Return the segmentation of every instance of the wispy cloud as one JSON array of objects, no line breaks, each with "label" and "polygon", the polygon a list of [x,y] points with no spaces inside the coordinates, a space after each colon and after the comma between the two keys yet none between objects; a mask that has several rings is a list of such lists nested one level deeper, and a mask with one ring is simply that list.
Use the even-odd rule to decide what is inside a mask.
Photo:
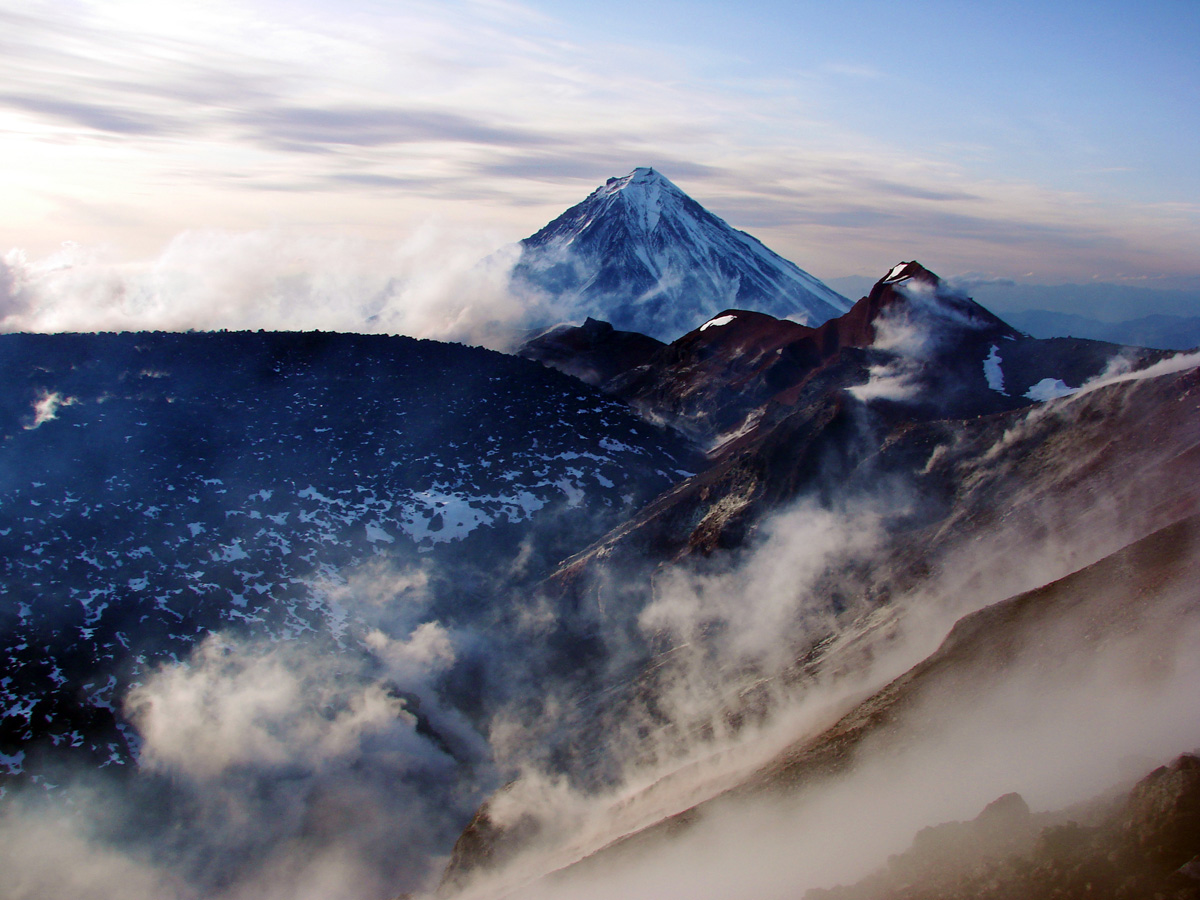
[{"label": "wispy cloud", "polygon": [[[187,3],[157,9],[135,2],[85,2],[70,8],[38,4],[0,7],[0,145],[10,163],[0,182],[9,203],[0,220],[0,245],[46,252],[63,240],[130,244],[138,254],[158,249],[171,234],[207,224],[247,230],[283,222],[328,223],[391,239],[435,214],[505,230],[510,240],[530,233],[606,178],[645,164],[657,166],[737,227],[756,229],[769,245],[819,274],[880,270],[901,257],[921,256],[944,269],[1005,269],[1014,248],[1039,257],[1023,265],[1082,279],[1098,271],[1184,273],[1197,218],[1194,208],[1112,206],[1027,183],[984,181],[935,152],[923,154],[848,130],[817,102],[828,79],[870,86],[884,74],[875,66],[848,59],[797,72],[714,79],[687,47],[588,41],[534,8],[501,0],[346,7],[335,15],[318,3],[301,3],[284,14],[268,3]],[[101,210],[120,206],[128,210],[120,224]]]},{"label": "wispy cloud", "polygon": [[35,95],[24,95],[12,93],[0,93],[0,104],[49,118],[62,121],[92,130],[123,135],[150,135],[174,133],[184,130],[177,119],[147,114],[141,111]]},{"label": "wispy cloud", "polygon": [[548,137],[524,129],[499,127],[462,115],[444,112],[387,107],[365,108],[283,108],[251,110],[237,116],[236,121],[247,128],[254,139],[282,149],[292,149],[298,144],[332,144],[374,147],[411,143],[434,143],[447,142],[515,147],[544,145],[551,142]]}]

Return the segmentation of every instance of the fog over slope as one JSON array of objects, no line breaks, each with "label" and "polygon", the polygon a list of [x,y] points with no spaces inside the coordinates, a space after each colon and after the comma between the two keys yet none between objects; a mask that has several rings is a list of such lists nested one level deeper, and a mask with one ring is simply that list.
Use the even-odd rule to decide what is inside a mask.
[{"label": "fog over slope", "polygon": [[[1036,343],[914,262],[900,262],[852,310],[816,329],[731,308],[637,358],[600,388],[482,349],[349,334],[55,335],[57,362],[30,353],[5,395],[0,540],[7,541],[3,774],[10,778],[0,811],[0,895],[112,898],[389,898],[405,892],[471,897],[790,897],[863,878],[930,824],[973,817],[999,795],[1018,790],[1037,811],[1073,805],[1200,745],[1196,512],[1200,510],[1200,356],[1157,354],[1093,342]],[[458,252],[430,235],[400,249],[269,233],[181,237],[156,266],[135,271],[72,254],[44,264],[9,258],[0,273],[4,329],[264,327],[374,329],[508,345],[527,308],[475,245]],[[46,691],[37,697],[19,680],[33,671]]]},{"label": "fog over slope", "polygon": [[[627,735],[632,772],[620,791],[573,797],[536,779],[509,787],[489,808],[493,828],[545,817],[552,825],[506,868],[465,883],[465,896],[795,897],[810,888],[857,880],[908,845],[919,827],[968,818],[1005,792],[1019,791],[1037,811],[1079,803],[1198,746],[1196,520],[1177,518],[1195,511],[1196,375],[1191,367],[1185,375],[1119,383],[1029,413],[980,449],[966,482],[982,483],[981,497],[964,503],[953,534],[934,534],[919,556],[931,569],[915,579],[896,568],[873,578],[908,586],[889,605],[838,631],[805,682],[776,677],[767,689],[779,712],[750,728],[712,711],[763,689],[762,673],[780,651],[777,610],[807,596],[811,623],[830,615],[813,583],[835,544],[887,566],[905,557],[884,553],[878,511],[844,511],[831,520],[803,506],[776,520],[760,547],[731,574],[665,581],[655,605],[688,631],[674,653],[696,659],[676,663],[665,720],[692,723],[691,740],[677,733],[647,757],[644,729]],[[1160,437],[1125,433],[1164,387],[1192,419],[1158,454],[1099,448],[1106,430],[1147,448]],[[943,648],[886,690],[906,700],[901,714],[856,705],[933,653],[948,633]],[[1039,461],[1003,457],[1002,449],[1058,432],[1057,445]],[[1007,496],[1013,515],[989,507],[989,498]],[[862,736],[850,745],[837,736],[853,723]],[[950,631],[962,614],[996,606]],[[931,685],[909,699],[905,682]],[[1096,429],[1069,435],[1073,419]],[[813,540],[813,527],[830,541]]]}]

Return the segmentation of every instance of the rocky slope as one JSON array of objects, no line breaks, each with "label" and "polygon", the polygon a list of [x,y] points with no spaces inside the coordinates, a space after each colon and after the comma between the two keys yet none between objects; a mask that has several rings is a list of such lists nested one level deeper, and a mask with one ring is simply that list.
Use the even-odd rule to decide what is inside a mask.
[{"label": "rocky slope", "polygon": [[[960,298],[931,312],[943,326],[936,349],[905,374],[914,389],[904,399],[854,395],[872,379],[872,367],[894,363],[894,348],[875,346],[885,309],[910,323],[930,314],[938,283],[914,267],[891,271],[861,307],[876,313],[825,326],[828,355],[815,354],[815,365],[787,367],[775,349],[814,344],[812,330],[746,313],[741,332],[733,330],[740,315],[732,311],[660,352],[661,379],[631,370],[660,391],[654,396],[664,420],[702,421],[679,401],[710,414],[758,412],[740,436],[715,445],[709,468],[683,483],[554,572],[541,589],[561,608],[576,611],[560,625],[600,636],[612,655],[625,654],[625,668],[596,666],[563,730],[576,746],[598,746],[618,732],[646,751],[621,749],[655,785],[609,812],[608,841],[646,855],[698,815],[696,798],[728,791],[731,783],[795,786],[787,753],[755,777],[751,767],[707,781],[697,773],[675,813],[654,798],[671,792],[646,773],[663,764],[662,735],[673,734],[691,751],[722,734],[752,733],[779,707],[847,673],[864,672],[906,632],[899,599],[930,595],[916,617],[987,607],[1096,563],[1102,569],[1046,589],[1050,608],[1086,610],[1076,628],[1103,641],[1104,628],[1139,627],[1139,604],[1168,623],[1195,601],[1187,592],[1197,557],[1191,524],[1179,524],[1200,509],[1196,483],[1200,438],[1195,361],[1162,366],[1044,403],[1004,390],[1052,378],[1077,387],[1109,366],[1122,349],[1086,342],[1070,345],[1032,341]],[[518,865],[525,846],[543,851],[537,818],[498,818],[487,807],[459,843],[447,885],[467,886],[478,873]],[[614,623],[646,620],[665,594],[676,595],[681,567],[693,589],[732,592],[729,610],[717,603],[687,639]],[[780,543],[780,521],[794,528],[806,518],[833,528],[846,549],[829,551],[768,604],[754,594],[772,579],[757,567],[793,569],[779,553],[806,554],[805,544]],[[795,612],[775,621],[770,652],[726,659],[726,634],[739,634],[782,601]],[[996,632],[1018,627],[1003,620],[948,669],[965,674],[976,663],[994,680],[1007,663]],[[804,761],[800,769],[828,774],[849,761],[853,745],[831,737],[809,737],[823,762]],[[666,700],[682,680],[708,701],[681,718]],[[915,312],[898,284],[915,274],[932,286]],[[550,856],[556,869],[598,848],[604,836]],[[853,529],[881,527],[886,538],[856,550]],[[1087,648],[1050,641],[1072,665],[1087,658]],[[940,384],[961,387],[942,416]],[[997,345],[1007,346],[998,376],[987,373]],[[721,393],[721,377],[742,378],[743,392]],[[596,758],[576,751],[571,765],[594,771]],[[988,612],[1000,617],[1030,601],[1017,599]],[[790,378],[773,384],[767,376],[775,367]],[[864,712],[869,729],[892,730]],[[538,734],[552,743],[560,734],[545,726]],[[1125,356],[1144,367],[1157,355]],[[642,722],[639,739],[621,721]],[[589,700],[605,684],[602,707]],[[619,865],[603,853],[595,866]],[[849,512],[866,503],[870,515]]]},{"label": "rocky slope", "polygon": [[[937,504],[954,502],[945,488],[933,489],[942,471],[935,463],[923,472],[929,452],[941,445],[947,453],[974,432],[994,441],[1000,420],[988,418],[1028,410],[1052,394],[1065,397],[1112,366],[1122,369],[1148,366],[1168,354],[1081,340],[1035,340],[1022,335],[973,302],[945,289],[937,277],[913,262],[896,266],[850,312],[815,329],[753,313],[729,311],[658,351],[648,362],[625,371],[607,383],[604,390],[623,399],[651,421],[666,423],[709,448],[709,466],[651,505],[589,552],[604,558],[649,547],[671,556],[738,546],[766,513],[807,492],[870,493],[879,479],[895,475],[921,480],[919,511],[935,516]],[[1044,394],[1036,388],[1050,383],[1057,388]],[[576,572],[585,558],[571,562]]]},{"label": "rocky slope", "polygon": [[[982,757],[981,774],[997,764],[978,745],[1000,738],[999,756],[1015,752],[1078,777],[1070,758],[1044,762],[1055,741],[1086,745],[1087,737],[1073,731],[1090,726],[1097,698],[1113,708],[1102,742],[1119,747],[1156,747],[1162,735],[1141,735],[1117,712],[1131,704],[1162,703],[1165,721],[1194,715],[1195,652],[1200,643],[1200,518],[1192,514],[1045,586],[984,607],[958,621],[934,653],[842,713],[830,726],[813,729],[765,764],[721,781],[707,774],[712,798],[653,817],[665,797],[696,796],[664,781],[625,797],[606,816],[630,828],[639,804],[647,818],[640,827],[597,832],[573,849],[574,857],[546,849],[556,845],[530,816],[515,827],[497,821],[486,806],[458,842],[446,885],[465,888],[467,896],[510,896],[512,891],[542,896],[538,877],[556,869],[545,890],[567,894],[600,878],[629,896],[653,896],[653,888],[636,879],[659,856],[677,856],[694,833],[699,848],[718,834],[737,845],[736,823],[752,820],[756,802],[793,802],[798,817],[820,815],[822,797],[860,779],[877,785],[880,767],[902,785],[921,764],[946,769],[932,789],[975,793],[980,786],[954,783],[953,767],[971,771],[972,761],[956,761],[963,745]],[[1030,815],[1023,802],[1010,797],[969,827],[945,826],[921,832],[909,853],[892,859],[886,870],[851,888],[812,891],[811,898],[995,896],[1147,896],[1140,891],[1171,889],[1166,896],[1193,897],[1197,886],[1187,867],[1197,854],[1195,761],[1187,757],[1143,780],[1122,805],[1092,805],[1093,817],[1080,827],[1075,816]],[[870,661],[859,646],[841,644],[808,677],[844,666],[857,669]],[[896,634],[878,628],[868,639],[878,652]],[[701,783],[707,767],[695,766],[671,776]],[[551,860],[521,870],[522,853]],[[1000,737],[1007,728],[1017,731],[1008,750]],[[728,865],[730,854],[717,854],[711,866]],[[801,866],[793,875],[801,887],[806,876]],[[1035,733],[1051,747],[1027,743]],[[696,857],[693,864],[702,871],[711,864]],[[895,807],[886,809],[890,819],[904,814]]]},{"label": "rocky slope", "polygon": [[1148,774],[1123,796],[1077,809],[1033,815],[1020,795],[1010,794],[991,803],[975,820],[934,825],[919,832],[909,850],[890,859],[887,868],[851,887],[809,890],[805,900],[907,900],[970,897],[987,898],[1111,898],[1117,900],[1150,897],[1190,900],[1200,896],[1200,758],[1187,753]]},{"label": "rocky slope", "polygon": [[[713,449],[742,436],[763,420],[838,389],[875,404],[903,404],[904,418],[961,418],[1022,407],[1076,390],[1121,355],[1134,367],[1163,357],[1164,353],[1077,339],[1031,340],[915,262],[899,263],[846,313],[815,328],[745,309],[726,309],[655,353],[645,350],[640,358],[606,354],[603,371],[616,373],[600,384],[651,419],[664,421]],[[583,330],[563,327],[554,331],[552,355],[542,336],[531,339],[521,352],[531,358],[552,357],[564,371],[574,346],[588,341]],[[605,346],[587,342],[587,364],[596,372]]]},{"label": "rocky slope", "polygon": [[[629,859],[649,859],[763,797],[809,797],[885,758],[919,766],[928,730],[955,739],[951,711],[964,696],[985,710],[993,689],[1040,683],[1059,704],[1094,661],[1115,660],[1141,693],[1122,715],[1192,710],[1173,692],[1191,671],[1200,459],[1199,362],[1085,341],[1033,341],[913,263],[900,263],[848,312],[815,327],[733,307],[697,315],[671,345],[594,321],[537,335],[525,352],[576,377],[484,350],[400,338],[310,334],[0,336],[0,544],[4,590],[1,766],[21,803],[82,772],[122,770],[126,817],[113,834],[151,833],[156,858],[173,858],[200,895],[247,889],[264,871],[304,870],[310,851],[375,862],[369,897],[419,887],[479,807],[453,852],[444,890],[495,896],[536,886],[548,870],[625,875]],[[631,180],[606,194],[612,208],[648,185]],[[788,884],[792,891],[855,881],[850,877]],[[1002,790],[969,797],[972,815]]]}]

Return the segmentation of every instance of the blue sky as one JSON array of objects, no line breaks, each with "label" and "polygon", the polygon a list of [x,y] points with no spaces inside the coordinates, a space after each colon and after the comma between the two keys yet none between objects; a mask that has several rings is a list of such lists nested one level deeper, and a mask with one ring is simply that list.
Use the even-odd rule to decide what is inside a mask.
[{"label": "blue sky", "polygon": [[609,176],[654,164],[696,199],[817,275],[880,274],[899,259],[918,258],[945,274],[973,273],[1045,283],[1094,280],[1171,285],[1200,276],[1200,4],[1190,0],[1142,3],[808,3],[616,2],[471,0],[452,2],[193,2],[0,0],[0,253],[42,260],[67,241],[122,259],[153,259],[180,234],[212,229],[235,234],[278,228],[333,232],[381,242],[405,240],[431,223],[485,246],[525,237]]}]

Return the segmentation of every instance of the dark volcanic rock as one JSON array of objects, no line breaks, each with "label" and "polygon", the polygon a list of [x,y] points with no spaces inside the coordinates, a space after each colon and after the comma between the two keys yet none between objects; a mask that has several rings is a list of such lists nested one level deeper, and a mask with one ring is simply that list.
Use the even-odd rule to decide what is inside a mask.
[{"label": "dark volcanic rock", "polygon": [[1082,340],[1040,341],[1028,338],[915,262],[899,264],[847,313],[814,328],[744,310],[729,309],[663,349],[643,367],[632,369],[608,384],[608,390],[654,421],[665,421],[715,451],[732,447],[830,391],[847,391],[878,408],[901,406],[891,414],[906,421],[963,418],[1021,408],[1046,397],[1028,392],[1041,382],[1075,388],[1102,372],[1116,356],[1123,355],[1132,368],[1163,358],[1163,353]]},{"label": "dark volcanic rock", "polygon": [[664,346],[662,342],[635,332],[616,331],[611,324],[588,318],[582,326],[559,325],[527,340],[517,351],[517,355],[540,362],[594,386],[603,386],[613,378],[645,364]]},{"label": "dark volcanic rock", "polygon": [[[145,679],[160,661],[182,660],[206,635],[220,630],[268,641],[323,640],[354,650],[365,627],[338,598],[359,569],[414,573],[419,588],[396,588],[395,601],[413,604],[448,627],[482,626],[502,615],[495,598],[538,577],[677,481],[696,460],[682,441],[635,418],[621,403],[532,362],[476,348],[389,336],[281,333],[136,334],[0,335],[0,591],[0,653],[6,664],[0,687],[0,750],[10,762],[0,773],[29,779],[52,757],[87,756],[97,764],[127,764],[135,741],[120,711],[127,686]],[[486,690],[468,676],[473,662],[465,656],[446,686],[469,709],[486,704]]]},{"label": "dark volcanic rock", "polygon": [[1118,900],[1161,898],[1192,900],[1200,896],[1200,873],[1194,873],[1200,854],[1200,759],[1186,754],[1147,776],[1119,803],[1102,804],[1086,825],[1069,818],[1067,813],[1047,813],[1030,817],[1027,806],[1009,817],[1002,832],[994,829],[994,807],[1002,801],[1014,805],[1013,794],[994,802],[972,823],[947,823],[920,831],[909,850],[891,859],[887,868],[853,886],[808,891],[805,900],[947,900],[970,897],[992,900],[1049,900],[1055,898]]},{"label": "dark volcanic rock", "polygon": [[[926,734],[927,718],[946,694],[973,696],[1003,683],[1016,670],[1036,670],[1041,684],[1068,683],[1091,665],[1094,655],[1133,636],[1165,652],[1200,614],[1200,542],[1199,417],[1200,372],[1190,371],[1115,384],[1028,415],[1019,411],[965,421],[923,423],[897,429],[875,452],[909,468],[915,491],[940,495],[924,519],[900,525],[857,586],[859,607],[846,607],[847,622],[860,615],[870,620],[871,605],[918,587],[965,552],[1004,553],[1008,528],[1017,538],[1011,555],[996,559],[997,574],[1015,566],[1030,541],[1054,540],[1058,546],[1084,545],[1098,537],[1117,542],[1106,557],[1059,580],[985,608],[959,621],[937,653],[849,712],[827,730],[797,742],[733,794],[806,790],[853,769],[859,749],[869,741],[896,755]],[[624,597],[605,574],[610,566],[629,572],[623,552],[657,544],[658,552],[679,551],[681,535],[708,531],[684,513],[704,514],[710,525],[762,488],[747,469],[737,476],[730,457],[717,467],[729,481],[708,482],[712,471],[693,479],[651,504],[633,521],[559,569],[544,588],[553,596],[570,595],[580,607],[646,602],[633,594]],[[796,644],[795,667],[772,675],[754,672],[756,685],[774,677],[780,683],[863,664],[871,630],[866,641],[827,657],[821,645]],[[600,707],[586,707],[579,719],[593,726],[597,741],[612,729],[604,722],[655,693],[653,672],[631,682],[632,691],[608,690]],[[648,854],[681,823],[704,819],[703,805],[620,840],[621,852]],[[739,695],[728,711],[730,718],[757,716],[752,694]],[[1020,818],[1015,801],[1006,801],[983,818],[1004,831],[1005,808]],[[593,868],[618,864],[607,849],[589,859]],[[991,588],[971,581],[961,589],[984,594]],[[703,484],[714,486],[712,506],[704,506]],[[846,571],[829,587],[845,590]],[[572,733],[576,742],[589,732],[583,728]],[[1120,550],[1122,533],[1132,542]],[[1072,833],[1055,833],[1068,844]],[[1115,520],[1103,511],[1120,510]]]},{"label": "dark volcanic rock", "polygon": [[[965,432],[979,432],[985,441],[998,438],[980,417],[1013,414],[1036,404],[1027,392],[1042,381],[1077,387],[1104,371],[1118,356],[1130,367],[1146,366],[1164,354],[1086,341],[1038,341],[1021,335],[982,307],[950,289],[916,262],[899,264],[846,314],[815,329],[759,313],[730,310],[660,350],[647,362],[608,382],[607,389],[652,421],[665,422],[709,448],[711,466],[653,504],[603,542],[605,557],[652,548],[658,558],[739,546],[764,515],[803,494],[850,496],[857,488],[869,494],[882,479],[920,477],[926,484],[917,513],[932,516],[953,499],[946,486],[936,486],[937,472],[923,471],[937,445],[953,446]],[[584,560],[572,560],[568,571],[578,573]]]}]

